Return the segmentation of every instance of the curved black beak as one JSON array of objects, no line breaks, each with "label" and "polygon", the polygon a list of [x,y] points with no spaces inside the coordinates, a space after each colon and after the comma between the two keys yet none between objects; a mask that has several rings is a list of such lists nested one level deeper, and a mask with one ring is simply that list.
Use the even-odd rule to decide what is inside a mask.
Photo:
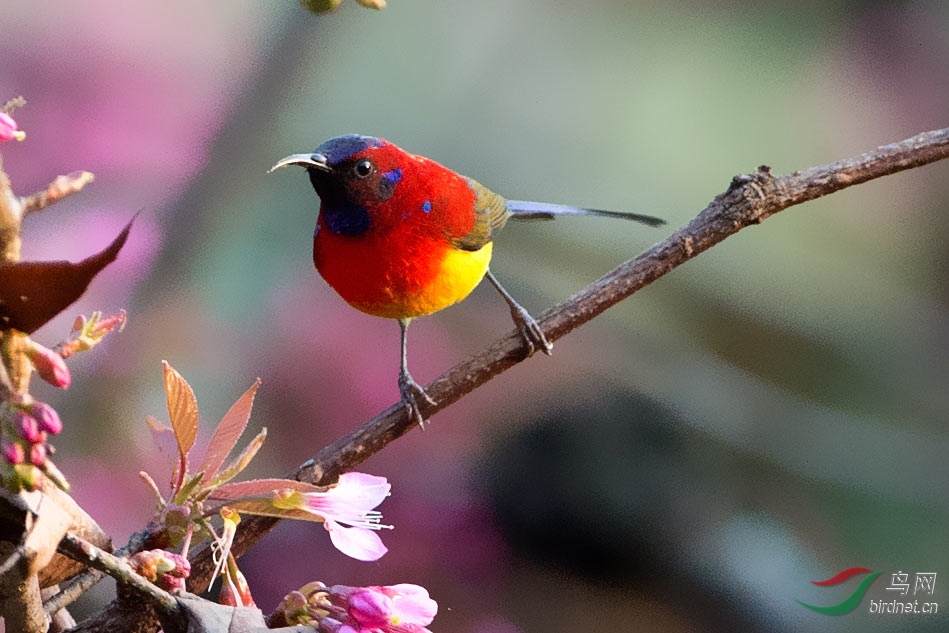
[{"label": "curved black beak", "polygon": [[325,172],[331,172],[332,168],[328,165],[326,156],[318,153],[310,154],[294,154],[286,157],[280,160],[267,172],[270,173],[277,169],[290,165],[295,165],[304,167],[308,169],[314,169]]}]

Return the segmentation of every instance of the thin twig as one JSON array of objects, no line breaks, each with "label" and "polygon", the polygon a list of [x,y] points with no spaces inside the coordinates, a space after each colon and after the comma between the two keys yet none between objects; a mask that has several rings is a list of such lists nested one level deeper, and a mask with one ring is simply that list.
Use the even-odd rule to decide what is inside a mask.
[{"label": "thin twig", "polygon": [[127,561],[101,549],[89,542],[71,533],[67,533],[59,545],[59,552],[91,567],[106,573],[118,581],[127,585],[135,591],[144,596],[166,613],[173,614],[179,613],[178,603],[174,596],[150,582],[135,571]]},{"label": "thin twig", "polygon": [[45,189],[21,198],[21,202],[24,215],[42,210],[69,195],[79,192],[88,184],[94,180],[93,174],[87,171],[76,171],[69,174],[57,176]]},{"label": "thin twig", "polygon": [[105,577],[104,573],[96,569],[88,569],[83,572],[64,582],[59,585],[59,591],[44,601],[43,606],[44,611],[50,616],[67,607]]},{"label": "thin twig", "polygon": [[16,109],[21,108],[26,105],[26,99],[22,96],[18,96],[8,100],[1,105],[0,106],[0,111],[9,115],[12,115]]}]

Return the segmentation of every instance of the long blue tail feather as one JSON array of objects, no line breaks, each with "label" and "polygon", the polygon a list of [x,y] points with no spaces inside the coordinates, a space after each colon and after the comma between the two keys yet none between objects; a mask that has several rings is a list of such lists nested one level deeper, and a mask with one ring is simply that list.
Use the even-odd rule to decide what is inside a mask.
[{"label": "long blue tail feather", "polygon": [[553,219],[557,216],[566,215],[592,215],[616,218],[634,221],[653,226],[659,226],[665,224],[665,220],[658,217],[635,213],[583,208],[557,204],[529,201],[507,200],[507,208],[511,214],[511,219],[516,220]]}]

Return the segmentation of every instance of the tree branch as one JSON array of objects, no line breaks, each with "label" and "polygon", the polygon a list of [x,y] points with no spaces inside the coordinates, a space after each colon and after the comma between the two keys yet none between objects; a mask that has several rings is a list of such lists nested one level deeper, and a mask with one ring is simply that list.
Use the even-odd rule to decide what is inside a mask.
[{"label": "tree branch", "polygon": [[[860,183],[949,157],[949,132],[949,128],[924,133],[851,158],[777,177],[764,165],[753,174],[736,176],[726,191],[718,196],[688,224],[643,254],[621,264],[562,303],[544,312],[538,320],[548,340],[557,340],[677,267],[747,226],[759,223],[779,211]],[[318,484],[329,483],[414,427],[399,404],[393,406],[327,447],[300,468],[296,475],[301,480]],[[420,401],[421,412],[427,418],[524,359],[523,346],[520,335],[514,331],[475,356],[452,368],[424,389],[438,403],[433,406]]]},{"label": "tree branch", "polygon": [[55,203],[67,196],[81,191],[86,185],[94,180],[93,174],[86,171],[76,171],[69,174],[57,176],[45,189],[24,197],[20,198],[24,215],[29,213],[41,211],[50,205]]},{"label": "tree branch", "polygon": [[59,585],[57,590],[43,602],[43,608],[46,613],[51,616],[66,608],[105,577],[105,573],[93,568],[87,568],[81,573],[74,576],[69,580]]},{"label": "tree branch", "polygon": [[59,551],[73,559],[100,571],[107,573],[118,581],[127,585],[132,589],[147,598],[160,608],[172,614],[179,612],[176,599],[170,594],[137,573],[132,567],[127,560],[118,557],[71,533],[67,533],[58,546]]},{"label": "tree branch", "polygon": [[[555,341],[699,254],[748,226],[756,224],[785,209],[873,179],[931,163],[949,157],[949,128],[928,132],[846,159],[776,177],[763,165],[753,174],[736,176],[726,191],[720,194],[689,223],[644,253],[619,265],[562,303],[544,312],[538,321],[548,340]],[[328,484],[416,426],[406,415],[402,404],[395,404],[323,449],[292,475],[299,480],[320,485]],[[525,359],[523,343],[518,332],[513,331],[478,354],[454,366],[424,389],[437,404],[419,403],[422,415],[428,418]],[[232,550],[238,557],[278,523],[275,518],[247,517],[240,525]],[[192,565],[192,591],[204,591],[212,568],[209,550],[201,550]]]},{"label": "tree branch", "polygon": [[[749,225],[757,224],[779,211],[866,181],[949,158],[949,132],[948,128],[924,133],[851,158],[781,176],[773,176],[768,167],[762,166],[753,174],[736,176],[726,191],[719,195],[689,223],[636,258],[624,262],[565,301],[542,314],[538,321],[549,341],[557,340],[652,282]],[[395,404],[328,446],[302,465],[292,476],[300,480],[320,485],[331,484],[342,473],[353,469],[368,457],[416,427],[400,404]],[[420,403],[421,412],[427,418],[455,402],[468,393],[525,359],[523,343],[519,333],[513,331],[490,345],[485,350],[453,367],[424,389],[437,404]],[[232,549],[235,556],[240,556],[276,525],[277,519],[250,516],[241,521]],[[189,589],[199,594],[207,589],[213,568],[210,547],[206,544],[195,550]],[[108,609],[96,618],[101,622],[109,617]],[[100,630],[93,625],[86,630]]]}]

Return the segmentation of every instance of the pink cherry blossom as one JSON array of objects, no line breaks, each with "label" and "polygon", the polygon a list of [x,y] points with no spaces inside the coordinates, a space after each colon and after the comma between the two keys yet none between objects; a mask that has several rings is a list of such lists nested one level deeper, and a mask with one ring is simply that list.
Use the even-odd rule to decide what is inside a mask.
[{"label": "pink cherry blossom", "polygon": [[406,583],[390,586],[351,587],[342,585],[331,586],[328,591],[331,603],[340,608],[345,610],[346,614],[339,631],[351,630],[360,633],[370,631],[385,633],[424,633],[428,631],[425,627],[431,623],[437,612],[437,603],[430,598],[426,588]]},{"label": "pink cherry blossom", "polygon": [[321,517],[335,547],[345,554],[358,560],[376,561],[388,551],[375,531],[392,528],[381,523],[382,514],[374,509],[389,495],[391,486],[385,478],[356,472],[342,474],[336,485],[327,491],[302,493],[303,502],[300,508]]},{"label": "pink cherry blossom", "polygon": [[0,142],[4,142],[14,140],[22,141],[25,137],[25,133],[19,130],[16,121],[8,114],[0,111]]}]

